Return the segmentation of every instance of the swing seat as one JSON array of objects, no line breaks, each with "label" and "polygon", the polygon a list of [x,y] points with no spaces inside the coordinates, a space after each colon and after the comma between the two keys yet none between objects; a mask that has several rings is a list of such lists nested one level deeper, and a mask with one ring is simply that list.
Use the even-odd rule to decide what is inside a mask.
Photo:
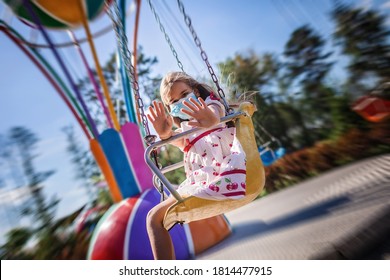
[{"label": "swing seat", "polygon": [[209,200],[193,196],[186,197],[169,207],[164,218],[164,227],[169,231],[176,223],[187,223],[216,216],[231,211],[247,204],[254,200],[261,192],[264,186],[265,178],[263,163],[256,152],[257,147],[254,135],[254,129],[251,117],[255,111],[254,105],[248,102],[242,102],[239,107],[239,111],[245,113],[238,118],[235,122],[237,137],[241,144],[246,154],[247,163],[246,168],[246,194],[244,198],[236,200],[231,199],[221,200]]},{"label": "swing seat", "polygon": [[277,160],[275,153],[271,150],[267,149],[269,150],[264,150],[260,151],[260,156],[264,166],[268,166],[270,165]]},{"label": "swing seat", "polygon": [[285,155],[285,149],[282,147],[279,148],[274,151],[268,148],[261,147],[257,150],[259,150],[259,153],[264,166],[268,166],[270,165]]},{"label": "swing seat", "polygon": [[286,151],[285,148],[281,147],[279,148],[275,151],[275,152],[277,159],[279,159],[284,156]]},{"label": "swing seat", "polygon": [[380,122],[384,121],[390,117],[390,101],[379,97],[373,96],[363,96],[356,101],[352,106],[352,109],[368,121],[373,122]]}]

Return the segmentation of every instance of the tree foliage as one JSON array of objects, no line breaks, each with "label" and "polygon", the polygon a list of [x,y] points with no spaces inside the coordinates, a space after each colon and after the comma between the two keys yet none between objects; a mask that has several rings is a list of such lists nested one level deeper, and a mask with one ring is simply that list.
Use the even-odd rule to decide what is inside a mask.
[{"label": "tree foliage", "polygon": [[331,15],[337,26],[334,36],[336,44],[341,47],[342,53],[348,56],[350,60],[348,67],[349,73],[349,84],[355,85],[355,89],[359,90],[360,95],[368,88],[365,84],[371,85],[367,83],[367,79],[377,79],[381,83],[389,81],[390,73],[390,45],[389,40],[390,30],[385,26],[386,17],[375,10],[364,10],[360,8],[353,8],[347,5],[339,5],[334,8]]},{"label": "tree foliage", "polygon": [[[390,31],[385,24],[385,17],[375,10],[365,10],[345,5],[336,5],[330,15],[336,26],[333,35],[335,44],[331,45],[323,35],[306,24],[293,31],[286,43],[282,54],[268,52],[259,54],[252,50],[237,53],[218,64],[223,81],[226,85],[227,99],[232,103],[249,98],[258,108],[253,117],[258,147],[275,138],[272,148],[276,148],[279,143],[288,150],[289,155],[268,169],[268,178],[273,188],[292,183],[285,179],[290,178],[293,182],[308,178],[317,172],[322,172],[346,162],[351,158],[359,158],[388,151],[389,136],[388,123],[377,127],[371,126],[350,109],[353,100],[373,88],[382,88],[390,82],[390,48],[389,39]],[[35,150],[38,139],[34,133],[24,127],[14,127],[7,137],[0,137],[0,157],[11,171],[17,186],[26,185],[30,188],[34,203],[32,207],[26,208],[25,213],[33,214],[37,222],[33,228],[15,228],[7,234],[7,242],[0,248],[2,259],[37,259],[74,258],[85,255],[89,239],[89,234],[64,234],[82,209],[57,222],[52,221],[58,199],[47,200],[42,191],[43,183],[54,171],[37,171],[34,162],[36,155]],[[138,68],[138,83],[145,104],[158,97],[160,77],[153,75],[153,68],[158,62],[157,57],[147,57],[139,47]],[[76,169],[76,176],[87,184],[98,172],[90,154],[79,146],[72,128],[68,127],[63,129],[68,139],[68,149]],[[128,120],[121,82],[118,78],[118,68],[114,54],[102,68],[121,125]],[[100,131],[108,127],[103,112],[89,79],[86,77],[79,81],[78,86]],[[335,81],[328,76],[335,67],[332,55],[340,50],[342,57],[348,58],[347,79]],[[182,152],[171,146],[159,149],[159,161],[164,167],[182,160]],[[182,168],[166,175],[173,184],[179,184],[186,178]],[[113,203],[107,192],[99,192],[97,200],[106,205]],[[24,250],[33,236],[36,240],[35,251]],[[4,178],[0,178],[0,187],[5,183]],[[387,96],[387,90],[381,90]]]},{"label": "tree foliage", "polygon": [[43,191],[43,184],[54,172],[53,170],[47,171],[37,171],[34,160],[37,156],[36,152],[37,144],[39,140],[35,133],[24,127],[11,127],[7,136],[10,148],[3,152],[2,156],[7,158],[11,157],[15,158],[18,165],[23,172],[25,187],[28,188],[30,196],[22,209],[21,214],[31,216],[33,220],[33,226],[29,228],[22,227],[13,229],[9,231],[6,237],[7,239],[5,243],[1,248],[1,257],[9,259],[28,259],[33,257],[25,247],[30,240],[35,238],[39,242],[49,242],[47,248],[42,252],[48,252],[50,248],[54,248],[57,244],[54,240],[55,236],[51,234],[55,213],[59,200],[55,197],[47,199]]},{"label": "tree foliage", "polygon": [[92,184],[97,181],[101,173],[96,163],[89,150],[85,150],[80,144],[78,140],[73,127],[71,126],[66,126],[61,129],[66,135],[67,144],[68,142],[67,150],[71,158],[71,161],[74,167],[75,173],[75,178],[81,181],[91,202],[96,199],[96,195],[95,186]]},{"label": "tree foliage", "polygon": [[[121,125],[129,121],[129,119],[124,96],[124,92],[121,77],[120,79],[116,54],[112,54],[106,64],[102,68],[103,73],[115,111]],[[145,99],[154,99],[157,93],[156,88],[160,77],[152,76],[152,68],[158,61],[156,57],[149,57],[144,54],[141,47],[139,46],[137,62],[137,79],[140,89],[140,91]],[[94,88],[91,83],[89,77],[85,77],[78,82],[78,87],[84,98],[91,115],[97,126],[99,131],[102,131],[109,127],[103,111],[103,108],[100,103]],[[130,89],[130,94],[129,98],[133,98],[134,93],[130,83],[128,86]],[[98,75],[94,69],[93,74],[96,81],[99,81]]]},{"label": "tree foliage", "polygon": [[22,213],[27,215],[31,215],[35,217],[40,227],[48,225],[52,222],[57,204],[58,204],[59,200],[53,197],[50,201],[47,201],[43,192],[43,188],[42,183],[55,172],[53,170],[41,172],[36,171],[34,160],[36,157],[35,151],[38,140],[36,134],[24,127],[12,127],[9,132],[9,138],[11,143],[16,147],[17,155],[20,160],[20,162],[28,188],[33,199],[33,205],[30,205],[25,208]]}]

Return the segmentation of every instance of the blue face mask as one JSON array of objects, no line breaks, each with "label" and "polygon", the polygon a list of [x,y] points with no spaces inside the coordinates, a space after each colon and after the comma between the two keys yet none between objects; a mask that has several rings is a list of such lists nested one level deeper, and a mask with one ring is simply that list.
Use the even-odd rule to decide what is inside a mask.
[{"label": "blue face mask", "polygon": [[181,109],[188,109],[183,103],[183,101],[186,101],[191,103],[189,99],[192,98],[197,101],[198,101],[196,95],[192,92],[185,97],[174,103],[170,105],[169,105],[171,110],[170,115],[174,117],[178,117],[184,120],[188,120],[190,117],[190,116],[182,112],[181,113]]}]

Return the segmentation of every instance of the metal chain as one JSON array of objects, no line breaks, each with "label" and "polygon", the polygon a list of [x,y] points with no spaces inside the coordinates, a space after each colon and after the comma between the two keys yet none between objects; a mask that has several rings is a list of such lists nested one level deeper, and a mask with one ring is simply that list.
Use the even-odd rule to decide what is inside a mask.
[{"label": "metal chain", "polygon": [[129,78],[130,78],[136,101],[138,106],[138,110],[141,117],[143,126],[146,134],[146,141],[148,142],[152,140],[152,135],[150,135],[150,131],[148,125],[148,121],[144,111],[144,106],[142,98],[140,96],[138,83],[135,77],[135,70],[132,64],[131,59],[131,54],[127,46],[128,44],[128,40],[126,34],[125,34],[123,25],[120,19],[120,11],[118,6],[117,1],[113,1],[115,16],[111,10],[110,6],[109,1],[105,2],[107,12],[109,16],[112,21],[113,25],[120,48],[121,53],[123,58],[123,62],[126,68],[127,73],[130,73]]},{"label": "metal chain", "polygon": [[218,79],[213,69],[208,60],[208,57],[206,53],[203,49],[199,38],[197,35],[195,30],[192,24],[190,17],[186,14],[184,6],[181,0],[177,0],[178,5],[181,12],[184,18],[184,20],[186,24],[190,31],[196,45],[200,50],[201,52],[201,56],[207,67],[212,79],[215,84],[217,88],[217,92],[219,96],[222,100],[227,114],[231,114],[234,110],[230,108],[225,98],[225,94],[223,90],[220,86],[218,80]]},{"label": "metal chain", "polygon": [[165,39],[167,42],[170,48],[172,53],[176,60],[178,65],[182,72],[185,72],[183,66],[182,62],[179,60],[178,55],[171,41],[169,36],[166,31],[154,7],[151,2],[151,0],[148,0],[149,5],[152,12],[158,24],[161,31],[164,35]]},{"label": "metal chain", "polygon": [[[135,97],[138,107],[139,113],[141,117],[143,126],[146,134],[145,140],[149,146],[156,141],[156,136],[151,134],[148,125],[148,120],[145,114],[143,101],[139,93],[139,86],[137,81],[135,77],[135,70],[130,58],[131,54],[128,48],[128,40],[124,30],[123,24],[120,20],[120,14],[119,7],[116,0],[113,1],[113,3],[116,17],[116,21],[107,1],[105,3],[107,12],[109,16],[113,23],[113,25],[120,48],[120,51],[123,57],[123,61],[126,68],[127,73],[130,73],[130,77]],[[152,151],[152,157],[157,167],[158,165],[157,151]],[[164,199],[164,194],[162,182],[158,187],[162,200]]]}]

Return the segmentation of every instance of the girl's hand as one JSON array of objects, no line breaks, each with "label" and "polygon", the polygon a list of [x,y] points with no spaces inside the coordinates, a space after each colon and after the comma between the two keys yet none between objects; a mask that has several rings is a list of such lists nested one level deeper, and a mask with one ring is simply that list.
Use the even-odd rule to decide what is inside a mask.
[{"label": "girl's hand", "polygon": [[207,128],[211,127],[219,123],[220,119],[219,112],[218,108],[211,106],[209,107],[202,98],[198,98],[200,104],[193,99],[194,98],[189,98],[190,102],[184,101],[183,100],[183,104],[190,110],[185,109],[181,109],[182,112],[187,114],[195,119],[188,122],[188,124],[192,126],[198,127]]},{"label": "girl's hand", "polygon": [[161,140],[171,137],[172,133],[172,129],[173,121],[172,117],[170,115],[166,114],[165,109],[162,103],[157,101],[153,101],[153,106],[150,106],[149,109],[150,114],[147,114],[147,117],[152,124],[155,130],[159,136]]}]

